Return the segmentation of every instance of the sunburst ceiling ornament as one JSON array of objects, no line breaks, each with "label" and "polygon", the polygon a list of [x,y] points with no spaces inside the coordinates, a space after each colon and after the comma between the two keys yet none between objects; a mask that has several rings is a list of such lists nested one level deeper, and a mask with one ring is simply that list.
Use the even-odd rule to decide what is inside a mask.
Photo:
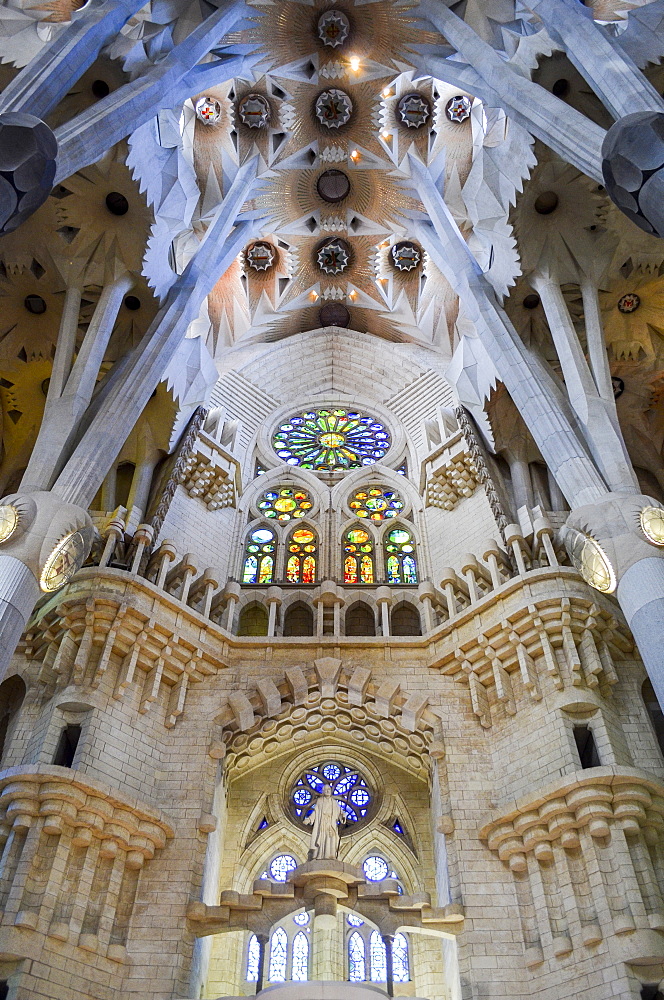
[{"label": "sunburst ceiling ornament", "polygon": [[421,250],[413,243],[408,241],[404,241],[394,245],[391,250],[391,256],[393,264],[399,271],[408,272],[417,268],[421,260]]},{"label": "sunburst ceiling ornament", "polygon": [[334,88],[322,92],[316,100],[315,113],[318,121],[326,127],[332,129],[337,129],[347,124],[350,120],[353,108],[352,102],[349,96],[341,90]]},{"label": "sunburst ceiling ornament", "polygon": [[317,251],[317,259],[318,265],[326,274],[335,275],[339,274],[346,270],[350,261],[350,248],[344,240],[338,239],[332,239],[323,244]]},{"label": "sunburst ceiling ornament", "polygon": [[254,270],[263,272],[268,270],[273,265],[275,258],[275,254],[273,246],[267,242],[259,241],[250,245],[247,249],[245,254],[248,265]]},{"label": "sunburst ceiling ornament", "polygon": [[259,94],[248,94],[239,102],[238,109],[238,114],[241,122],[250,128],[264,128],[269,122],[271,115],[271,111],[270,106],[266,98]]},{"label": "sunburst ceiling ornament", "polygon": [[624,314],[630,314],[636,311],[639,307],[641,303],[640,297],[635,293],[627,293],[621,297],[617,304],[617,307],[620,312]]},{"label": "sunburst ceiling ornament", "polygon": [[321,16],[318,22],[318,36],[325,46],[336,48],[341,46],[347,40],[350,30],[350,24],[347,17],[341,12],[337,10],[330,10]]},{"label": "sunburst ceiling ornament", "polygon": [[458,123],[462,123],[470,117],[472,106],[472,102],[470,98],[464,95],[456,95],[446,104],[446,113],[449,120]]},{"label": "sunburst ceiling ornament", "polygon": [[431,116],[431,106],[428,100],[419,93],[409,93],[400,99],[397,107],[399,120],[403,124],[408,128],[417,129],[425,125]]},{"label": "sunburst ceiling ornament", "polygon": [[197,101],[195,107],[196,117],[202,122],[207,125],[213,125],[218,124],[222,116],[222,110],[220,102],[213,97],[204,96]]}]

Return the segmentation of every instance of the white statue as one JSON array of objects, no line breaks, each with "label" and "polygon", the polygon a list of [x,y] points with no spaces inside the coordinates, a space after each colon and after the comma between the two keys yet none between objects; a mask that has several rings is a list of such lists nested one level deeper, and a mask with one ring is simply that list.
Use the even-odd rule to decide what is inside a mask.
[{"label": "white statue", "polygon": [[310,846],[313,859],[337,859],[340,839],[338,829],[338,824],[347,822],[340,803],[333,797],[331,786],[326,785],[317,800],[313,810],[304,820],[305,824],[313,824]]}]

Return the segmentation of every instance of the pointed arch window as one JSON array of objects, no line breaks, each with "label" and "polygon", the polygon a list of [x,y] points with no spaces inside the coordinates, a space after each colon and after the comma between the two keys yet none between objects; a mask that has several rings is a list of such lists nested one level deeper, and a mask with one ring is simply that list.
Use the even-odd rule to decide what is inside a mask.
[{"label": "pointed arch window", "polygon": [[348,953],[349,981],[354,982],[362,982],[366,980],[366,970],[365,943],[361,935],[358,931],[354,931],[348,938]]},{"label": "pointed arch window", "polygon": [[346,532],[344,540],[344,583],[351,584],[375,584],[375,569],[374,544],[371,535],[364,528],[354,527]]},{"label": "pointed arch window", "polygon": [[270,982],[282,982],[286,981],[288,955],[288,938],[286,932],[282,927],[278,927],[272,935],[270,950],[269,975]]},{"label": "pointed arch window", "polygon": [[296,935],[293,942],[292,953],[292,970],[291,979],[294,981],[308,981],[309,947],[309,939],[306,933],[301,930]]},{"label": "pointed arch window", "polygon": [[385,982],[387,979],[387,969],[386,948],[378,929],[371,932],[370,941],[370,955],[371,977],[371,982]]},{"label": "pointed arch window", "polygon": [[411,532],[402,527],[397,527],[390,530],[385,537],[386,568],[388,584],[416,584],[418,580],[415,543]]},{"label": "pointed arch window", "polygon": [[392,949],[393,967],[393,981],[399,983],[408,982],[410,978],[408,943],[406,936],[401,932],[395,935]]},{"label": "pointed arch window", "polygon": [[260,958],[260,947],[257,935],[253,934],[249,938],[247,954],[247,959],[246,980],[249,982],[257,982],[258,978]]},{"label": "pointed arch window", "polygon": [[252,530],[249,535],[246,546],[242,582],[246,584],[268,584],[273,582],[274,574],[274,559],[276,547],[275,533],[270,529],[262,527]]},{"label": "pointed arch window", "polygon": [[316,582],[317,572],[317,541],[315,533],[310,528],[297,528],[289,537],[287,548],[286,579],[290,583],[312,584]]}]

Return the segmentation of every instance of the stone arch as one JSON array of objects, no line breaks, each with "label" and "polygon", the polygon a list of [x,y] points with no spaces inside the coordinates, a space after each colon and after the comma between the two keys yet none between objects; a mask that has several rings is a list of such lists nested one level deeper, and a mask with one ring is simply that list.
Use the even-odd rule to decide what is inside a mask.
[{"label": "stone arch", "polygon": [[[329,491],[326,485],[310,471],[296,467],[279,465],[258,477],[248,484],[242,496],[238,509],[260,519],[261,515],[256,506],[261,494],[274,487],[284,485],[291,485],[305,489],[311,494],[314,505],[309,516],[316,519],[329,502]],[[289,526],[294,522],[276,522],[281,527]]]},{"label": "stone arch", "polygon": [[288,637],[307,636],[314,636],[315,628],[313,609],[310,603],[301,600],[297,600],[290,604],[286,610],[283,617],[283,635]]},{"label": "stone arch", "polygon": [[241,608],[238,618],[237,633],[238,636],[267,636],[268,628],[268,612],[264,604],[256,600],[252,600]]},{"label": "stone arch", "polygon": [[16,724],[27,690],[25,683],[17,673],[4,680],[0,686],[0,763],[11,740]]},{"label": "stone arch", "polygon": [[354,492],[364,486],[370,487],[375,484],[387,485],[401,494],[405,502],[403,517],[422,510],[422,498],[408,478],[400,474],[393,469],[383,464],[377,464],[358,469],[346,474],[341,482],[335,485],[331,494],[332,506],[341,512],[352,520],[354,516],[348,505],[348,501]]},{"label": "stone arch", "polygon": [[346,636],[377,636],[377,631],[376,615],[373,608],[365,600],[357,600],[346,608],[344,616],[344,632]]},{"label": "stone arch", "polygon": [[249,522],[245,527],[241,537],[241,541],[236,558],[237,571],[236,577],[239,581],[243,581],[246,552],[250,537],[253,532],[263,528],[273,532],[275,539],[275,550],[273,554],[273,565],[272,580],[273,584],[279,577],[280,569],[283,562],[283,546],[284,538],[280,526],[267,519],[261,517]]},{"label": "stone arch", "polygon": [[414,602],[406,599],[402,599],[392,607],[390,614],[390,633],[394,636],[409,636],[413,635],[417,636],[422,635],[422,629],[421,616],[419,608]]}]

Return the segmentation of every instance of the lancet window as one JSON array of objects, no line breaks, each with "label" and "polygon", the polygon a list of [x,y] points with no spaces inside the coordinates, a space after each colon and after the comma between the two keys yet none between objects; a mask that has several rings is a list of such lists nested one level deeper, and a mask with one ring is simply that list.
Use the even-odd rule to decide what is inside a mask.
[{"label": "lancet window", "polygon": [[302,527],[295,530],[290,534],[287,545],[286,580],[291,583],[313,584],[317,577],[317,539],[315,534],[311,529]]},{"label": "lancet window", "polygon": [[268,584],[273,583],[276,545],[275,533],[270,529],[263,526],[252,530],[246,543],[242,582],[246,584]]},{"label": "lancet window", "polygon": [[415,543],[411,532],[400,526],[392,529],[385,536],[384,545],[386,561],[387,584],[416,584],[418,580]]},{"label": "lancet window", "polygon": [[367,530],[356,526],[346,532],[344,540],[344,582],[348,584],[374,584],[376,581],[374,547],[373,539]]},{"label": "lancet window", "polygon": [[[352,982],[360,982],[369,981],[377,983],[385,983],[387,978],[387,962],[386,945],[378,929],[367,923],[355,914],[351,913],[347,916],[347,949],[348,979]],[[392,946],[393,982],[401,983],[410,981],[410,961],[408,940],[402,932],[394,936]]]},{"label": "lancet window", "polygon": [[[311,947],[310,930],[311,919],[310,914],[303,910],[282,920],[274,929],[266,946],[266,969],[267,979],[273,983],[289,981],[309,981]],[[260,948],[257,936],[253,934],[248,938],[246,956],[246,981],[251,982],[258,982]]]}]

